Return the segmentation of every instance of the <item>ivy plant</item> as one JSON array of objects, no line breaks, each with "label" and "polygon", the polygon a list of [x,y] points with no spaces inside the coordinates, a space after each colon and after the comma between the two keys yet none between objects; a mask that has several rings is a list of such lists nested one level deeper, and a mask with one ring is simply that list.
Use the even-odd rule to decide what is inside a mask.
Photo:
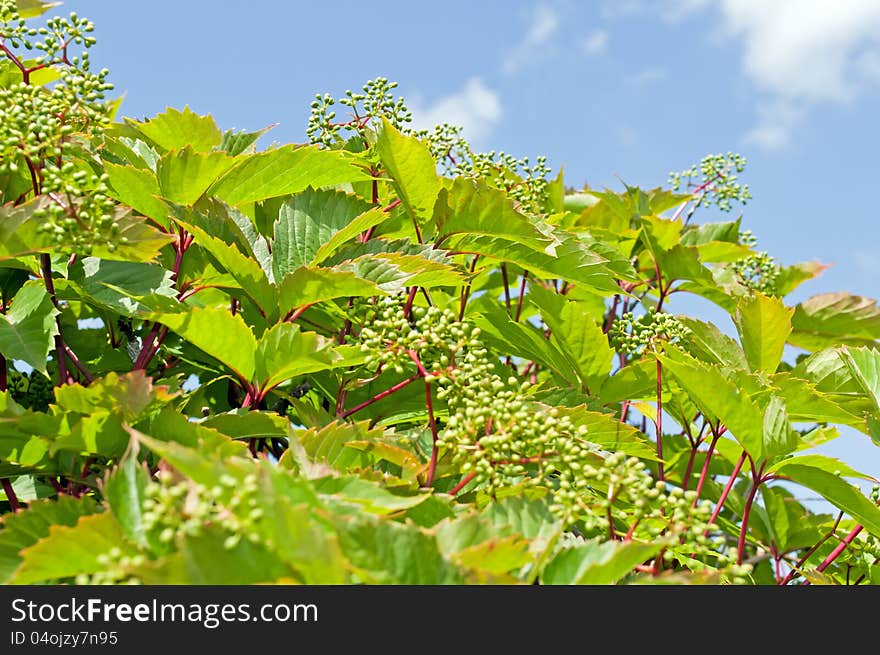
[{"label": "ivy plant", "polygon": [[[872,584],[880,582],[880,510],[873,492],[878,459],[852,466],[815,450],[834,438],[880,440],[880,310],[874,301],[841,291],[790,304],[788,294],[824,270],[816,261],[785,266],[757,247],[756,237],[722,214],[751,197],[738,178],[747,164],[739,154],[713,155],[671,179],[672,188],[574,189],[552,172],[548,159],[475,152],[454,125],[415,132],[405,101],[386,78],[368,81],[360,92],[317,95],[306,128],[310,143],[258,147],[264,131],[223,131],[211,116],[173,107],[149,119],[118,118],[108,71],[90,68],[93,24],[79,16],[39,18],[51,5],[33,0],[0,0],[0,578],[4,583],[209,584],[302,583],[478,584]],[[671,310],[683,293],[699,296],[730,315],[735,332]]]}]

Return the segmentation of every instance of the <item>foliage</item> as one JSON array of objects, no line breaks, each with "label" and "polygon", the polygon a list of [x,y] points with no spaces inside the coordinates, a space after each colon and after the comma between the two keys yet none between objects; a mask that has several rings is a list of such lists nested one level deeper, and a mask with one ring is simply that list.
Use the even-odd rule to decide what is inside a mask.
[{"label": "foliage", "polygon": [[[817,263],[780,266],[736,221],[693,223],[697,207],[727,210],[750,196],[737,179],[746,163],[739,155],[713,156],[673,179],[673,189],[567,190],[545,160],[473,152],[457,127],[414,132],[406,104],[381,77],[339,100],[319,94],[307,127],[312,144],[257,147],[261,132],[222,132],[212,117],[170,108],[152,119],[117,122],[106,71],[91,73],[86,54],[93,26],[76,15],[29,28],[12,0],[1,0],[0,187],[0,417],[0,578],[6,583],[409,583],[413,584],[876,583],[880,574],[880,508],[852,482],[875,478],[813,450],[848,429],[880,445],[880,311],[873,301],[844,293],[820,295],[791,306],[785,295],[823,270]],[[669,313],[670,303],[687,292],[730,314],[736,337],[696,317]],[[815,513],[801,499],[819,494],[840,514]],[[792,362],[784,358],[786,344],[805,350]],[[50,5],[27,2],[29,19]],[[338,123],[337,103],[352,115]]]}]

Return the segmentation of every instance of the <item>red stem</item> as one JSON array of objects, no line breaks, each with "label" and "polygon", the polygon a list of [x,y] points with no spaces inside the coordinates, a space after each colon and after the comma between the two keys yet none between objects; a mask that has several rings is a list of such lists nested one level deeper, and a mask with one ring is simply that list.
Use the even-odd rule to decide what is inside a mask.
[{"label": "red stem", "polygon": [[9,502],[13,512],[17,512],[21,510],[21,507],[9,478],[3,477],[5,478],[0,478],[0,482]]},{"label": "red stem", "polygon": [[620,294],[615,294],[612,305],[607,318],[603,327],[603,333],[607,334],[609,331],[615,319],[617,307],[620,299]]},{"label": "red stem", "polygon": [[515,322],[519,322],[521,316],[523,301],[527,281],[528,273],[524,269],[520,286],[518,299],[516,311],[514,319]]},{"label": "red stem", "polygon": [[347,418],[357,412],[407,386],[421,377],[421,375],[414,375],[377,394],[371,398],[348,410],[341,414],[341,418]]},{"label": "red stem", "polygon": [[663,461],[662,438],[662,365],[658,357],[656,364],[657,381],[656,390],[657,416],[656,424],[656,433],[658,464],[658,480],[663,481],[665,478]]},{"label": "red stem", "polygon": [[714,434],[705,458],[700,477],[696,489],[696,494],[691,507],[696,507],[703,487],[708,475],[709,465],[717,442],[720,436],[720,432],[719,434]]},{"label": "red stem", "polygon": [[500,267],[501,272],[504,286],[505,301],[508,317],[512,319],[511,312],[511,300],[508,276],[507,268],[505,263],[502,263]]},{"label": "red stem", "polygon": [[838,515],[830,531],[823,536],[819,541],[810,548],[806,554],[801,557],[779,584],[782,586],[786,585],[796,576],[800,574],[800,570],[807,560],[830,538],[834,535],[843,517],[844,513],[841,511]]},{"label": "red stem", "polygon": [[693,467],[697,451],[700,444],[696,443],[692,445],[685,472],[682,481],[682,490],[686,491],[689,485],[689,482],[693,471]]},{"label": "red stem", "polygon": [[[432,451],[429,463],[426,485],[431,485],[435,475],[438,456],[438,448],[437,443],[439,437],[434,414],[430,383],[425,379],[425,392],[426,408],[428,413],[429,423],[432,435]],[[415,351],[410,349],[406,352],[414,362],[422,379],[426,378],[428,374]]]},{"label": "red stem", "polygon": [[751,508],[762,480],[759,473],[753,470],[753,482],[746,500],[738,542],[737,549],[737,564],[741,565],[744,557],[745,545],[747,531]]},{"label": "red stem", "polygon": [[455,496],[476,476],[476,472],[471,472],[462,478],[462,480],[451,490],[450,490],[449,494]]},{"label": "red stem", "polygon": [[[853,540],[860,534],[863,529],[862,525],[858,523],[842,541],[826,558],[817,568],[817,572],[823,572],[828,566],[832,564]],[[805,580],[804,584],[809,584],[809,580]]]},{"label": "red stem", "polygon": [[408,318],[411,314],[412,306],[419,287],[414,286],[411,287],[403,310],[404,316]]},{"label": "red stem", "polygon": [[67,344],[63,344],[64,353],[81,373],[88,383],[94,382],[94,378],[76,356]]},{"label": "red stem", "polygon": [[721,511],[728,495],[734,484],[739,474],[746,459],[746,452],[743,451],[719,499],[715,509],[707,524],[707,528],[704,532],[704,536],[708,536],[710,526],[714,523]]}]

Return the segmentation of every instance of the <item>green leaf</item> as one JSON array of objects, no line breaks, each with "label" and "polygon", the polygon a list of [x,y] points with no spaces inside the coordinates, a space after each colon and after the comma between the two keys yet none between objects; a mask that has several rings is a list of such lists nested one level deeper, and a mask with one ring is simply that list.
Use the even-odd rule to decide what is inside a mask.
[{"label": "green leaf", "polygon": [[325,338],[313,332],[302,332],[298,325],[282,321],[263,334],[256,346],[255,361],[255,378],[262,389],[272,388],[285,380],[305,374],[332,368],[340,358]]},{"label": "green leaf", "polygon": [[344,226],[330,236],[330,238],[319,247],[311,263],[316,264],[324,261],[333,254],[343,245],[363,232],[381,223],[388,218],[388,213],[375,207],[353,218]]},{"label": "green leaf", "polygon": [[254,259],[242,253],[240,249],[221,240],[209,234],[201,228],[175,217],[175,220],[193,234],[198,245],[208,251],[217,262],[222,271],[229,273],[241,288],[270,321],[277,319],[277,302],[275,290],[269,281],[264,271]]},{"label": "green leaf", "polygon": [[186,583],[194,585],[248,585],[271,582],[294,575],[294,569],[282,562],[278,555],[260,544],[255,544],[247,539],[242,539],[231,549],[227,548],[225,542],[230,533],[214,527],[203,530],[200,534],[187,536],[180,545],[187,577]]},{"label": "green leaf", "polygon": [[377,139],[376,150],[384,168],[392,179],[399,198],[409,214],[419,226],[428,226],[442,185],[436,170],[437,165],[427,145],[414,136],[404,135],[383,117],[383,123]]},{"label": "green leaf", "polygon": [[8,513],[0,517],[0,576],[0,584],[6,584],[21,562],[20,552],[48,536],[51,526],[74,526],[81,516],[97,512],[98,508],[94,500],[87,496],[80,498],[59,494],[57,500],[32,501],[25,510],[17,513]]},{"label": "green leaf", "polygon": [[453,235],[460,234],[479,235],[504,239],[525,245],[540,252],[545,252],[552,255],[554,242],[541,233],[524,214],[516,210],[513,203],[504,191],[489,186],[484,182],[463,177],[458,177],[454,181],[450,190],[441,190],[434,214],[434,219],[439,240],[444,240]]},{"label": "green leaf", "polygon": [[796,462],[796,458],[788,462],[784,469],[785,475],[794,481],[822,495],[826,500],[858,521],[873,535],[880,536],[880,508],[867,498],[854,486],[844,481],[840,477],[815,466],[801,465]]},{"label": "green leaf", "polygon": [[135,423],[151,406],[157,406],[168,402],[173,396],[166,394],[166,387],[153,387],[151,378],[142,369],[120,374],[109,372],[105,377],[94,380],[87,386],[76,384],[63,385],[55,389],[56,406],[66,411],[87,414],[106,412],[118,413],[127,422]]},{"label": "green leaf", "polygon": [[512,535],[507,537],[490,539],[480,544],[456,552],[449,558],[457,565],[464,568],[496,575],[520,569],[534,559],[529,550],[530,542],[517,535]]},{"label": "green leaf", "polygon": [[576,236],[568,236],[555,245],[555,256],[528,246],[496,237],[477,235],[460,235],[449,240],[445,247],[455,251],[478,254],[510,263],[527,270],[538,278],[553,279],[558,278],[603,293],[619,293],[620,289],[614,278],[635,279],[631,267],[626,273],[612,272],[610,266],[613,262],[595,250],[595,244]]},{"label": "green leaf", "polygon": [[287,496],[279,495],[261,503],[266,518],[264,522],[276,552],[281,560],[295,568],[304,584],[344,584],[347,580],[348,564],[343,556],[335,534],[330,533],[328,529],[312,518],[308,505],[304,504],[294,505]]},{"label": "green leaf", "polygon": [[[591,411],[585,404],[575,407],[556,407],[559,416],[567,416],[575,426],[583,426],[587,428],[584,439],[599,446],[606,451],[613,452],[619,451],[631,456],[636,456],[643,459],[656,460],[656,454],[654,446],[644,438],[638,430],[629,424],[621,422],[617,416]],[[537,407],[540,413],[548,411],[550,407],[540,403]]]},{"label": "green leaf", "polygon": [[361,230],[352,233],[347,228],[355,218],[368,211],[370,207],[367,203],[353,195],[338,191],[309,189],[282,203],[277,220],[274,224],[273,267],[276,281],[300,267],[317,263],[322,257],[318,257],[319,250],[341,231],[346,231],[345,239],[349,238]]},{"label": "green leaf", "polygon": [[[245,443],[232,440],[228,434],[228,428],[223,426],[227,431],[222,431],[216,428],[191,421],[184,415],[179,413],[169,406],[165,408],[149,422],[148,428],[151,437],[160,443],[149,447],[154,450],[161,449],[163,441],[175,444],[194,452],[218,458],[241,456],[247,456],[248,452]],[[144,435],[136,435],[140,438]]]},{"label": "green leaf", "polygon": [[315,304],[337,298],[348,297],[368,297],[386,295],[384,291],[375,283],[361,278],[351,271],[343,271],[321,268],[300,267],[285,276],[279,287],[281,315],[285,315],[296,308]]},{"label": "green leaf", "polygon": [[247,153],[252,153],[259,138],[278,125],[274,124],[255,132],[248,132],[243,130],[237,132],[233,129],[226,130],[223,134],[222,140],[217,149],[225,152],[231,156],[235,156]]},{"label": "green leaf", "polygon": [[161,195],[171,201],[185,205],[193,205],[217,179],[239,162],[235,159],[220,151],[207,153],[194,152],[190,145],[182,149],[167,151],[158,161],[156,171]]},{"label": "green leaf", "polygon": [[142,312],[150,311],[150,298],[157,296],[172,299],[176,298],[173,273],[161,266],[138,262],[109,261],[95,257],[86,257],[81,260],[82,268],[72,267],[69,273],[71,279],[78,284],[85,299],[93,302],[102,308],[128,316],[134,316]]},{"label": "green leaf", "polygon": [[121,165],[105,162],[104,167],[113,191],[112,196],[124,204],[134,209],[145,216],[155,219],[162,224],[166,224],[169,211],[168,206],[156,196],[161,195],[159,184],[155,174],[151,171],[127,165]]},{"label": "green leaf", "polygon": [[353,519],[334,519],[339,535],[339,542],[344,554],[366,582],[381,584],[452,584],[462,582],[462,576],[439,552],[435,538],[412,526],[385,520]]},{"label": "green leaf", "polygon": [[142,546],[146,546],[147,542],[143,520],[143,502],[146,498],[145,491],[150,479],[149,474],[145,466],[138,462],[136,448],[123,458],[108,478],[103,490],[105,498],[110,508],[127,538]]},{"label": "green leaf", "polygon": [[42,0],[16,0],[15,4],[20,17],[24,19],[28,19],[37,17],[43,14],[51,8],[61,5],[61,2],[46,2]]},{"label": "green leaf", "polygon": [[373,282],[382,290],[391,293],[397,293],[407,286],[420,286],[426,288],[441,286],[459,286],[463,281],[461,274],[452,266],[417,255],[385,253],[364,256],[338,264],[333,269],[341,271],[351,271],[361,278]]},{"label": "green leaf", "polygon": [[785,306],[779,298],[768,296],[757,292],[740,300],[733,318],[736,325],[747,360],[752,371],[762,370],[768,372],[775,372],[782,357],[785,344],[792,329],[791,320],[794,310]]},{"label": "green leaf", "polygon": [[240,314],[232,315],[226,309],[212,308],[193,308],[184,313],[155,313],[147,315],[148,319],[161,323],[187,341],[232,369],[244,381],[249,382],[253,378],[255,363],[254,357],[257,347],[257,342],[251,329],[244,321]]},{"label": "green leaf", "polygon": [[688,361],[682,356],[680,361],[666,356],[659,356],[663,366],[663,372],[674,377],[704,414],[709,417],[720,419],[746,451],[757,461],[763,456],[763,441],[764,418],[763,414],[744,391],[736,384],[724,378],[718,370],[694,360]]},{"label": "green leaf", "polygon": [[45,375],[48,352],[52,349],[54,336],[58,333],[55,318],[59,313],[40,280],[33,280],[25,283],[12,300],[9,311],[5,314],[0,314],[0,352],[8,359],[18,359],[24,361],[38,371]]},{"label": "green leaf", "polygon": [[551,585],[605,585],[614,584],[633,570],[635,566],[653,557],[660,551],[662,544],[649,544],[633,542],[622,543],[613,541],[602,542],[590,541],[559,552],[545,567],[541,574],[541,583]]},{"label": "green leaf", "polygon": [[781,268],[775,284],[775,291],[780,296],[784,296],[790,293],[798,287],[804,282],[819,276],[829,267],[817,261],[810,261],[782,267]]},{"label": "green leaf", "polygon": [[316,188],[372,179],[363,169],[355,165],[355,158],[349,154],[338,150],[325,150],[315,146],[285,146],[248,156],[218,180],[208,191],[209,195],[214,195],[231,205],[236,205],[301,192],[310,186]]},{"label": "green leaf", "polygon": [[809,350],[818,350],[829,346],[850,345],[874,345],[880,336],[880,309],[874,300],[843,292],[816,295],[796,306],[794,314],[791,319],[793,330],[789,340],[791,344]]},{"label": "green leaf", "polygon": [[126,123],[148,138],[164,150],[173,150],[180,149],[190,146],[195,152],[208,152],[221,143],[222,135],[213,118],[209,115],[201,116],[193,112],[186,106],[182,112],[170,107],[164,112],[144,122],[138,122],[131,119],[126,119]]},{"label": "green leaf", "polygon": [[555,344],[544,338],[539,330],[527,323],[513,322],[502,309],[497,308],[493,311],[470,315],[472,322],[481,329],[481,340],[499,354],[504,353],[539,363],[555,372],[568,386],[578,387],[578,372],[569,358],[562,353]]},{"label": "green leaf", "polygon": [[138,553],[133,545],[126,541],[121,527],[111,512],[81,516],[74,526],[52,525],[47,536],[21,552],[22,562],[10,580],[10,584],[30,584],[60,580],[82,574],[89,574],[104,570],[107,566],[98,560],[115,548],[120,550],[122,556],[132,556]]},{"label": "green leaf", "polygon": [[383,515],[394,513],[411,508],[421,503],[427,498],[429,494],[398,495],[390,492],[379,483],[355,476],[345,477],[326,477],[312,481],[316,490],[320,494],[332,495],[336,499],[359,505],[363,510],[372,514]]},{"label": "green leaf", "polygon": [[838,459],[815,453],[811,453],[781,460],[768,468],[767,472],[775,472],[784,474],[785,470],[791,465],[800,466],[807,466],[821,470],[839,477],[845,477],[858,478],[868,480],[876,480],[871,476],[858,471]]},{"label": "green leaf", "polygon": [[855,380],[872,403],[876,417],[880,418],[880,353],[872,348],[842,348],[838,351],[840,357]]},{"label": "green leaf", "polygon": [[740,238],[741,218],[735,221],[711,223],[707,223],[695,226],[690,226],[683,231],[680,243],[686,246],[698,246],[715,241],[727,243],[739,243]]},{"label": "green leaf", "polygon": [[713,324],[686,316],[677,316],[691,332],[686,340],[689,351],[700,359],[710,364],[718,364],[737,369],[747,369],[748,365],[744,352],[738,343]]},{"label": "green leaf", "polygon": [[798,435],[792,428],[788,418],[785,401],[778,396],[772,395],[764,410],[763,425],[763,434],[764,454],[769,458],[783,456],[790,453],[796,449],[798,442]]},{"label": "green leaf", "polygon": [[615,351],[610,347],[607,337],[583,303],[568,300],[539,286],[533,286],[529,292],[529,297],[540,309],[543,320],[551,330],[551,339],[576,370],[583,384],[593,393],[597,393],[610,374]]}]

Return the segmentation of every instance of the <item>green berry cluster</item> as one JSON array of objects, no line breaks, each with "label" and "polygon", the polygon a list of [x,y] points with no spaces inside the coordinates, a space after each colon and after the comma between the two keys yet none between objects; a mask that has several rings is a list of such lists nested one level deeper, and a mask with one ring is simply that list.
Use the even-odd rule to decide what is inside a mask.
[{"label": "green berry cluster", "polygon": [[54,400],[53,384],[50,379],[35,370],[26,374],[13,369],[8,372],[7,387],[13,398],[19,405],[37,412],[48,412],[49,406]]},{"label": "green berry cluster", "polygon": [[370,321],[360,332],[360,346],[367,355],[366,366],[379,365],[392,369],[399,374],[416,367],[409,351],[416,353],[423,367],[428,371],[442,376],[453,365],[475,357],[473,350],[482,348],[477,340],[479,329],[458,321],[453,313],[435,308],[412,307],[411,318],[404,314],[402,299],[398,296],[389,296],[380,300]]},{"label": "green berry cluster", "polygon": [[[41,231],[50,236],[53,242],[77,247],[99,242],[115,247],[119,240],[112,228],[114,223],[113,202],[109,200],[106,178],[78,168],[67,159],[80,150],[88,139],[100,135],[111,119],[112,108],[105,100],[105,93],[114,87],[106,81],[108,71],[91,72],[87,49],[96,42],[89,34],[93,29],[92,23],[72,13],[69,18],[51,17],[43,28],[29,28],[18,16],[15,0],[0,0],[0,37],[6,46],[41,52],[37,58],[27,60],[9,49],[3,53],[21,72],[21,82],[0,89],[0,174],[26,175],[32,184],[35,195],[45,196],[34,215],[41,221]],[[56,81],[46,87],[33,84],[30,76],[47,69],[57,75]],[[74,55],[69,50],[74,44],[83,48],[82,54]]]},{"label": "green berry cluster", "polygon": [[44,198],[32,215],[40,221],[38,232],[49,235],[56,244],[78,250],[89,256],[94,245],[103,245],[111,252],[128,242],[127,237],[119,236],[119,228],[115,218],[115,201],[109,196],[108,179],[106,174],[97,175],[88,170],[78,169],[70,162],[65,162],[60,169],[50,165],[44,169],[42,188]]},{"label": "green berry cluster", "polygon": [[754,247],[757,243],[757,238],[751,230],[745,230],[739,232],[739,242],[743,245],[749,247]]},{"label": "green berry cluster", "polygon": [[468,142],[463,136],[463,127],[443,123],[436,126],[431,130],[421,130],[413,133],[427,144],[440,169],[445,175],[454,176],[460,173],[460,162],[464,162],[472,156],[471,148]]},{"label": "green berry cluster", "polygon": [[218,525],[231,533],[223,544],[228,549],[233,549],[243,537],[255,543],[265,541],[258,530],[264,514],[259,505],[257,476],[250,474],[240,482],[230,475],[221,476],[219,485],[209,488],[188,480],[174,481],[174,476],[168,472],[160,472],[157,482],[151,482],[146,491],[147,498],[143,505],[143,520],[145,532],[157,536],[159,543],[172,544],[179,536],[198,535],[207,526]]},{"label": "green berry cluster", "polygon": [[103,570],[90,574],[80,574],[75,577],[75,585],[118,585],[122,584],[133,585],[143,584],[141,580],[127,572],[131,567],[141,567],[146,561],[146,557],[141,554],[130,556],[124,555],[118,547],[113,547],[107,553],[103,553],[97,556],[96,560]]},{"label": "green berry cluster", "polygon": [[774,258],[766,252],[757,252],[735,261],[728,265],[735,275],[740,284],[750,289],[771,295],[776,293],[777,282],[781,272],[781,268]]},{"label": "green berry cluster", "polygon": [[745,156],[729,152],[725,154],[715,154],[704,157],[699,164],[680,172],[672,172],[669,176],[669,183],[674,191],[681,189],[698,191],[701,204],[708,205],[714,204],[724,211],[730,211],[734,202],[745,204],[751,197],[748,186],[740,183],[737,174],[744,171],[746,164]]},{"label": "green berry cluster", "polygon": [[664,558],[668,560],[684,557],[701,556],[714,561],[713,565],[725,566],[731,563],[730,555],[724,552],[724,538],[704,536],[712,510],[712,503],[706,499],[694,505],[696,491],[684,491],[678,487],[667,488],[666,482],[653,480],[646,464],[636,457],[628,457],[621,453],[613,453],[576,467],[576,474],[570,483],[560,472],[560,479],[567,483],[565,489],[554,494],[554,511],[568,524],[576,524],[583,534],[607,534],[613,525],[615,534],[620,530],[631,530],[630,537],[652,542],[665,537],[669,544],[664,551]]},{"label": "green berry cluster", "polygon": [[681,321],[671,314],[651,310],[638,317],[631,312],[623,314],[614,321],[609,331],[609,336],[612,346],[619,352],[628,356],[639,356],[647,350],[656,350],[660,342],[676,343],[688,337],[691,332]]},{"label": "green berry cluster", "polygon": [[[398,129],[405,130],[405,125],[412,122],[412,115],[402,97],[394,98],[392,91],[398,86],[397,82],[392,82],[382,76],[364,83],[361,93],[346,90],[345,96],[337,101],[331,94],[317,94],[310,106],[311,110],[306,132],[311,143],[331,147],[344,141],[348,137],[363,130],[380,117],[384,117]],[[332,109],[337,103],[349,107],[351,112],[350,120],[343,122],[335,122],[336,112]]]},{"label": "green berry cluster", "polygon": [[547,196],[548,176],[551,172],[545,156],[538,156],[533,165],[528,157],[518,158],[503,152],[491,151],[487,153],[474,153],[471,158],[460,162],[457,172],[461,175],[479,177],[492,186],[504,190],[525,211],[532,214],[543,214]]}]

